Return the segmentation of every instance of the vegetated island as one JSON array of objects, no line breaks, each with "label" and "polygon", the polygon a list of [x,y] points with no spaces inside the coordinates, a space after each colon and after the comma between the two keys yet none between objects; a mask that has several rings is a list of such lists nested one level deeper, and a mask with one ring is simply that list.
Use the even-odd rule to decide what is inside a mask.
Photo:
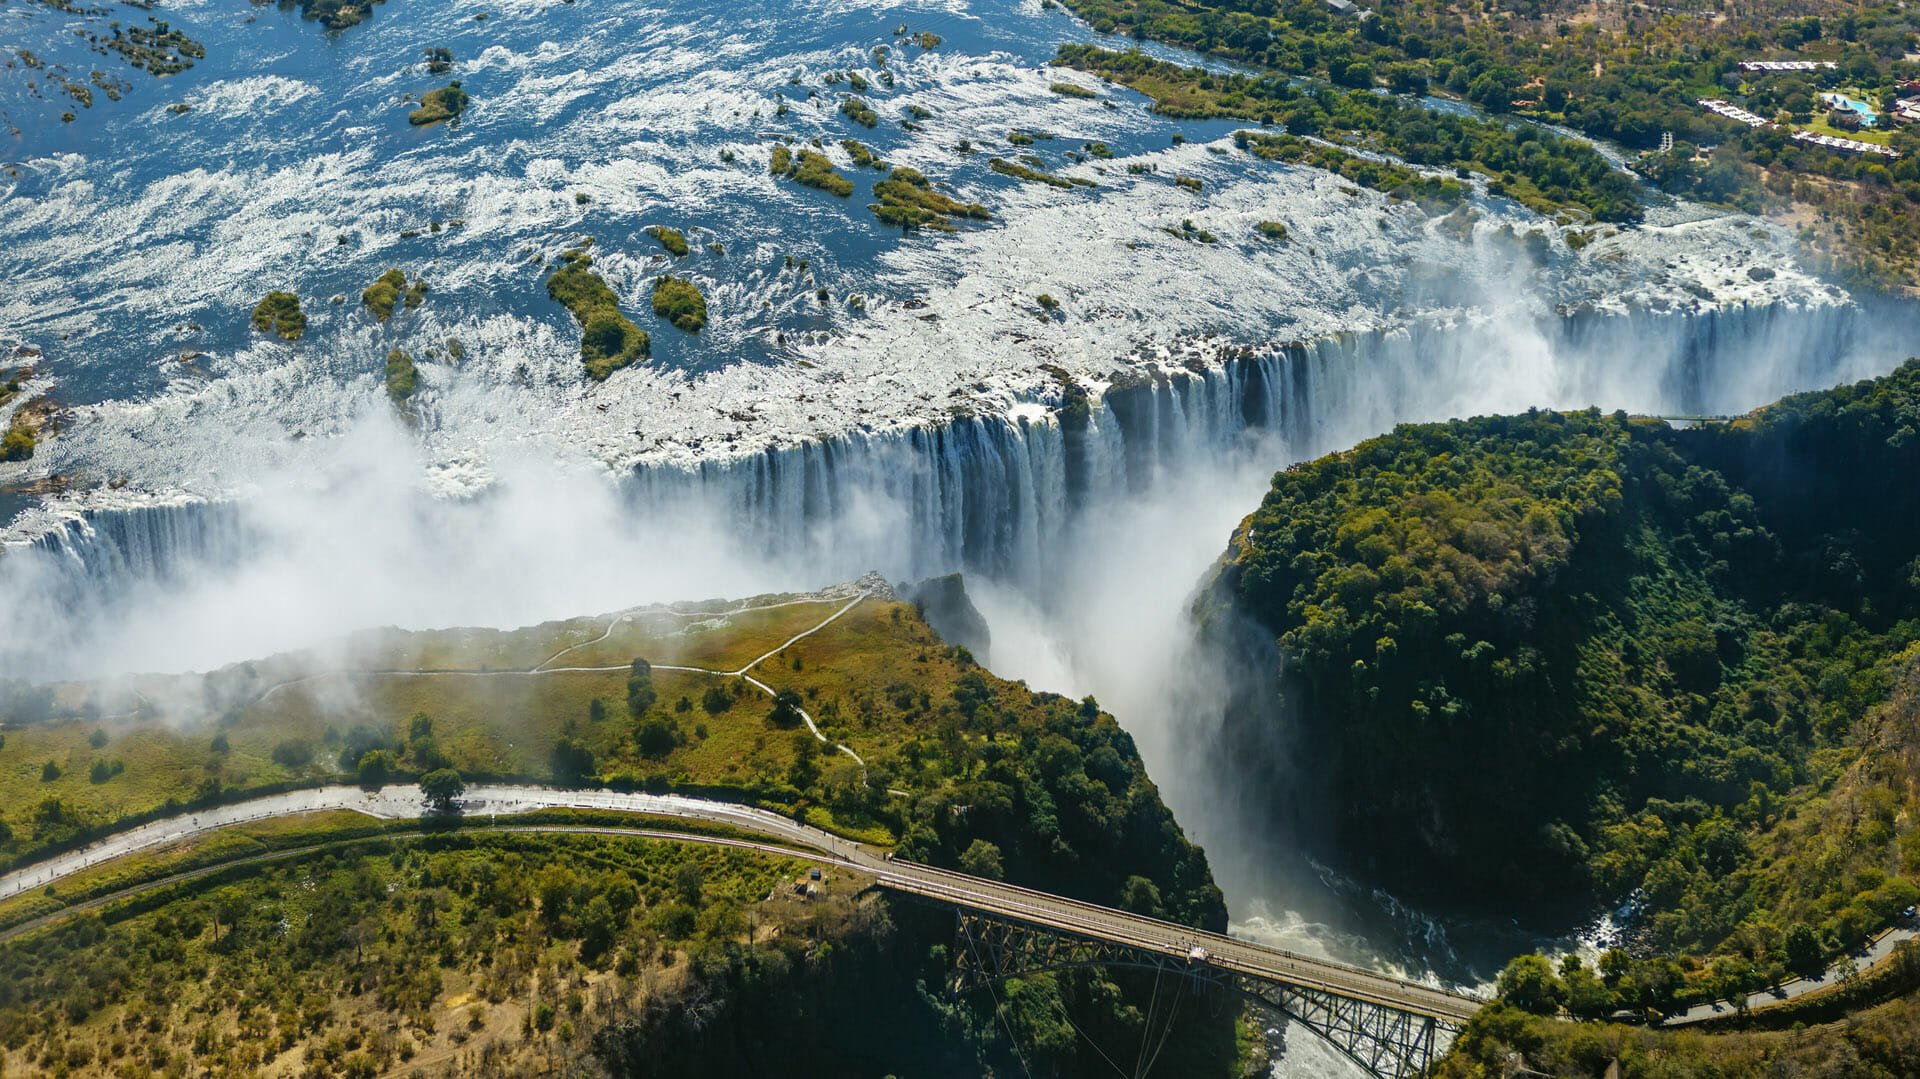
[{"label": "vegetated island", "polygon": [[684,232],[662,225],[653,225],[645,228],[644,232],[656,240],[674,257],[681,258],[689,254],[690,248]]},{"label": "vegetated island", "polygon": [[399,304],[403,302],[407,310],[412,310],[423,302],[429,288],[423,278],[416,278],[410,287],[407,283],[405,273],[400,268],[390,268],[362,293],[363,305],[382,322],[388,321]]},{"label": "vegetated island", "polygon": [[44,421],[44,410],[35,409],[36,402],[28,402],[13,412],[4,435],[0,435],[0,462],[18,462],[30,459],[36,451],[40,424]]},{"label": "vegetated island", "polygon": [[707,306],[704,297],[696,285],[687,279],[663,275],[654,281],[651,300],[654,313],[687,333],[697,334],[705,326],[707,319]]},{"label": "vegetated island", "polygon": [[771,153],[770,170],[773,174],[842,197],[850,197],[854,186],[852,181],[835,169],[831,161],[824,154],[804,148],[796,154],[786,146],[775,146]]},{"label": "vegetated island", "polygon": [[386,357],[384,385],[388,396],[393,403],[404,410],[408,401],[418,391],[418,368],[413,358],[406,352],[397,348],[389,351]]},{"label": "vegetated island", "polygon": [[1305,165],[1331,172],[1362,186],[1384,193],[1393,198],[1412,201],[1432,213],[1447,212],[1465,203],[1471,192],[1470,186],[1455,179],[1432,176],[1396,162],[1362,157],[1340,149],[1288,134],[1239,131],[1232,136],[1237,146],[1256,157]]},{"label": "vegetated island", "polygon": [[989,168],[994,172],[1024,181],[1040,183],[1061,189],[1070,190],[1076,187],[1095,187],[1097,182],[1079,177],[1065,177],[1032,166],[995,157],[988,160]]},{"label": "vegetated island", "polygon": [[[1219,1079],[1258,1073],[1262,1040],[1233,997],[1211,989],[1172,1010],[1151,973],[1086,967],[1027,975],[985,992],[951,998],[953,914],[873,892],[856,873],[771,853],[628,835],[537,834],[496,829],[488,814],[458,812],[463,788],[487,777],[696,794],[748,802],[919,860],[1220,930],[1226,913],[1202,853],[1186,841],[1146,775],[1128,735],[1097,706],[999,680],[934,631],[911,602],[841,591],[649,609],[520,629],[363,634],[335,658],[288,654],[199,675],[41,688],[0,682],[0,770],[23,779],[0,787],[1,856],[10,863],[77,845],[117,820],[202,806],[276,786],[348,779],[442,809],[429,821],[380,821],[340,812],[255,822],[120,861],[0,903],[0,1038],[13,1062],[156,1061],[253,1072],[283,1061],[333,1073],[370,1073],[480,1051],[509,1074],[541,1067],[635,1075],[768,1075],[810,1058],[859,1075],[1095,1074],[1114,1047],[1156,1043],[1168,1073]],[[502,816],[500,826],[658,828],[730,837],[728,829],[598,810]],[[213,874],[63,918],[73,904],[197,868]],[[732,675],[665,669],[668,664],[730,672],[748,664],[774,696]],[[800,720],[801,709],[866,763],[821,743]],[[100,721],[123,703],[148,701],[133,718]],[[937,604],[957,622],[956,592]],[[299,850],[295,859],[243,860]]]},{"label": "vegetated island", "polygon": [[318,21],[329,30],[340,30],[359,24],[371,15],[373,8],[381,0],[296,0],[304,17]]},{"label": "vegetated island", "polygon": [[873,128],[877,126],[878,116],[870,106],[860,97],[853,95],[845,95],[840,103],[839,110],[845,116],[864,127]]},{"label": "vegetated island", "polygon": [[650,356],[650,337],[620,311],[617,297],[602,278],[592,270],[593,260],[584,246],[563,253],[559,265],[545,283],[550,297],[563,305],[582,327],[581,357],[588,376],[596,381],[604,381],[614,371]]},{"label": "vegetated island", "polygon": [[[1230,610],[1258,625],[1286,670],[1277,687],[1300,758],[1316,761],[1314,786],[1301,801],[1331,808],[1329,854],[1422,901],[1499,908],[1503,917],[1548,907],[1566,915],[1634,897],[1625,948],[1569,1007],[1586,1016],[1625,1006],[1666,1013],[1747,987],[1755,990],[1854,948],[1920,898],[1920,817],[1909,810],[1920,769],[1919,491],[1910,482],[1920,456],[1920,360],[1884,378],[1787,399],[1742,418],[1685,429],[1619,414],[1541,412],[1398,428],[1351,450],[1287,469],[1241,528],[1199,613],[1224,634]],[[1266,734],[1244,720],[1228,732],[1252,762]]]},{"label": "vegetated island", "polygon": [[927,228],[943,231],[955,231],[951,220],[956,217],[984,220],[992,217],[992,213],[979,203],[962,203],[933,189],[925,176],[912,168],[898,167],[886,179],[875,184],[874,193],[879,202],[869,205],[869,209],[885,224],[908,230]]},{"label": "vegetated island", "polygon": [[283,291],[272,291],[257,304],[251,315],[251,326],[257,332],[275,334],[288,341],[297,341],[303,334],[306,327],[306,317],[301,308],[296,294]]},{"label": "vegetated island", "polygon": [[856,166],[869,167],[883,170],[887,168],[886,162],[870,147],[854,139],[842,139],[840,144]]},{"label": "vegetated island", "polygon": [[456,80],[443,87],[429,91],[422,96],[419,108],[408,112],[408,122],[415,126],[424,126],[445,121],[456,125],[469,103],[469,95],[462,87],[460,81]]}]

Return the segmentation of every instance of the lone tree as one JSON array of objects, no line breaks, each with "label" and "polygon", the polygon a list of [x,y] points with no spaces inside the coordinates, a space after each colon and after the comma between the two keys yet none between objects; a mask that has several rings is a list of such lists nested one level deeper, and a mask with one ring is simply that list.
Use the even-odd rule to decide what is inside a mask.
[{"label": "lone tree", "polygon": [[652,668],[644,658],[635,658],[632,662],[627,684],[628,705],[630,714],[636,719],[643,718],[657,701],[657,693],[652,682]]},{"label": "lone tree", "polygon": [[1544,1015],[1553,1015],[1566,1000],[1566,988],[1550,961],[1538,954],[1527,954],[1516,957],[1508,963],[1498,978],[1498,993],[1507,1002],[1523,1010]]},{"label": "lone tree", "polygon": [[463,796],[466,790],[465,782],[457,771],[449,768],[442,768],[427,773],[420,779],[419,786],[421,791],[431,809],[437,812],[457,812],[456,800]]},{"label": "lone tree", "polygon": [[1795,973],[1805,977],[1816,977],[1823,973],[1826,965],[1820,941],[1812,928],[1803,922],[1795,922],[1785,935],[1784,946],[1786,966]]},{"label": "lone tree", "polygon": [[769,720],[774,726],[784,728],[798,727],[803,721],[800,695],[791,690],[782,690],[776,695],[774,706],[769,716]]}]

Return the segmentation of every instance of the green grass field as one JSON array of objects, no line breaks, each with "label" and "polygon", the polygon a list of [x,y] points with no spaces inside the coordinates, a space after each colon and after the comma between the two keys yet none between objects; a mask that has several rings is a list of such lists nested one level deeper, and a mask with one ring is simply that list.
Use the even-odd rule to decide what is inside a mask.
[{"label": "green grass field", "polygon": [[[764,597],[738,604],[693,604],[555,622],[513,630],[380,631],[356,634],[325,663],[318,653],[274,656],[207,674],[56,686],[57,718],[32,724],[7,723],[0,749],[0,822],[6,825],[5,861],[19,861],[120,820],[201,798],[282,784],[340,781],[355,772],[346,747],[375,737],[395,753],[395,783],[443,762],[471,777],[549,778],[556,743],[569,739],[592,752],[588,782],[729,789],[783,807],[804,796],[817,800],[813,820],[880,843],[892,839],[844,795],[861,780],[859,765],[795,727],[775,725],[769,695],[736,677],[693,672],[654,670],[654,701],[642,718],[628,711],[628,666],[638,656],[653,663],[734,671],[827,621],[847,601]],[[951,688],[972,664],[938,638],[908,604],[870,600],[755,666],[752,675],[777,691],[793,691],[831,740],[849,745],[868,762],[890,761],[885,783],[911,789],[945,782],[939,770],[914,771],[934,740],[974,737],[953,733]],[[1022,687],[988,680],[1010,716],[1037,700]],[[670,744],[641,745],[641,719],[671,732]],[[423,715],[432,723],[429,743],[412,741],[412,718]]]}]

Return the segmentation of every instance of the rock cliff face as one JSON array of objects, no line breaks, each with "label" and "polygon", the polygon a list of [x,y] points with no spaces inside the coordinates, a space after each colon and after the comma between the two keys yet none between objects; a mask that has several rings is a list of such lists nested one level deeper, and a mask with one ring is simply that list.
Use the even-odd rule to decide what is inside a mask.
[{"label": "rock cliff face", "polygon": [[1780,894],[1830,886],[1811,879],[1752,892],[1763,834],[1783,826],[1780,801],[1811,797],[1863,752],[1863,720],[1887,697],[1896,655],[1916,638],[1920,583],[1914,572],[1920,501],[1909,479],[1920,464],[1920,366],[1912,362],[1886,378],[1788,399],[1734,422],[1684,430],[1619,414],[1541,412],[1409,427],[1281,473],[1259,509],[1241,526],[1196,611],[1218,643],[1244,623],[1264,632],[1260,671],[1228,727],[1245,776],[1263,773],[1252,750],[1282,724],[1307,787],[1276,796],[1276,813],[1317,806],[1325,845],[1338,858],[1401,890],[1433,898],[1510,905],[1517,899],[1571,901],[1639,893],[1655,906],[1678,905],[1692,920],[1659,929],[1673,944],[1710,949],[1750,910],[1793,905]]},{"label": "rock cliff face", "polygon": [[901,597],[913,603],[930,625],[947,641],[968,649],[980,664],[990,665],[991,634],[987,623],[967,594],[961,574],[951,574],[925,580],[904,590]]}]

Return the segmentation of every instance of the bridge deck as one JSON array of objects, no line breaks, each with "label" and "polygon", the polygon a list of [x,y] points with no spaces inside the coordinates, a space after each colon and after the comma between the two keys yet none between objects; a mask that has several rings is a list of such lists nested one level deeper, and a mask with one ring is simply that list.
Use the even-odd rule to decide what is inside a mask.
[{"label": "bridge deck", "polygon": [[1204,948],[1211,966],[1260,979],[1318,990],[1400,1011],[1456,1024],[1463,1023],[1484,1005],[1481,1000],[1444,990],[1115,909],[913,863],[895,861],[874,872],[878,883],[886,888],[1029,923],[1060,932],[1126,945],[1185,960],[1195,947]]}]

